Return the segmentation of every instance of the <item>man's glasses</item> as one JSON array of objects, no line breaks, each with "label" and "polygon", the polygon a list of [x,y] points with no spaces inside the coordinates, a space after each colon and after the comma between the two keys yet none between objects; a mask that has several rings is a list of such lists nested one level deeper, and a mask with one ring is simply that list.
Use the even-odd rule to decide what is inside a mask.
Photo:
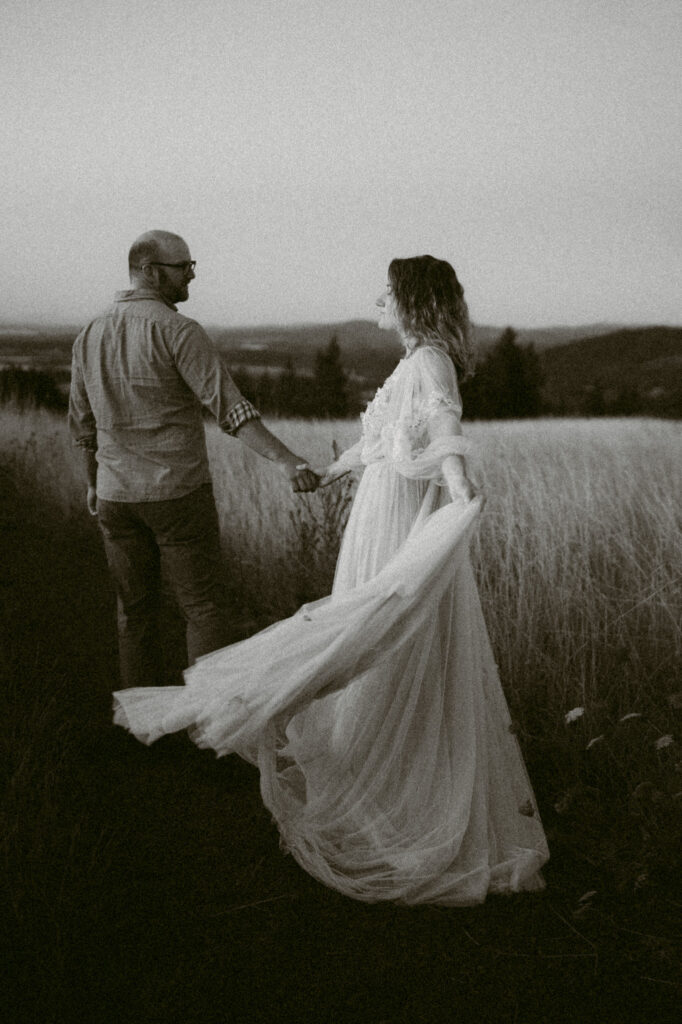
[{"label": "man's glasses", "polygon": [[147,265],[167,267],[181,270],[185,273],[191,271],[193,272],[196,266],[196,260],[177,263],[171,263],[154,261],[150,261]]}]

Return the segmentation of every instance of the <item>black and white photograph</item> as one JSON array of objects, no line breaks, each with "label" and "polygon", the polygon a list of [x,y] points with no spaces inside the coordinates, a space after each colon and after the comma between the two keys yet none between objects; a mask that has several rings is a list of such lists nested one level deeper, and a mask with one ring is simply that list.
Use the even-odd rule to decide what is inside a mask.
[{"label": "black and white photograph", "polygon": [[682,1000],[682,733],[682,81],[682,6],[673,0],[4,0],[1,11],[0,590],[0,746],[2,750],[0,1015],[14,1024],[673,1024]]}]

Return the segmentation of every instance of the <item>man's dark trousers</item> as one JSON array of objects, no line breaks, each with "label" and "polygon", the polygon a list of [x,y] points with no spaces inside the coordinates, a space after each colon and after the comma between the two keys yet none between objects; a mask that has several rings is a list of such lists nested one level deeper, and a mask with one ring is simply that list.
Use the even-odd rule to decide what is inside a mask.
[{"label": "man's dark trousers", "polygon": [[116,589],[121,684],[124,688],[163,684],[159,623],[162,566],[186,622],[187,651],[190,665],[200,656],[227,645],[227,628],[218,521],[211,485],[207,484],[178,499],[141,502],[117,502],[98,499],[97,508],[108,564]]}]

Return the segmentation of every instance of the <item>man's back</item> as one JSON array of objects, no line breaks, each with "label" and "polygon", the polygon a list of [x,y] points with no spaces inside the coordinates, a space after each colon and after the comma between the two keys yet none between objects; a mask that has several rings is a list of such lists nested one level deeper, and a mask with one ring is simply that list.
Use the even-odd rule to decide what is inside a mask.
[{"label": "man's back", "polygon": [[113,308],[91,322],[74,342],[70,414],[71,428],[76,444],[97,449],[97,488],[99,496],[110,501],[150,501],[179,497],[210,481],[201,406],[208,405],[223,429],[231,430],[230,415],[244,400],[221,364],[206,334],[196,322],[181,315],[150,289],[139,289],[118,293]]}]

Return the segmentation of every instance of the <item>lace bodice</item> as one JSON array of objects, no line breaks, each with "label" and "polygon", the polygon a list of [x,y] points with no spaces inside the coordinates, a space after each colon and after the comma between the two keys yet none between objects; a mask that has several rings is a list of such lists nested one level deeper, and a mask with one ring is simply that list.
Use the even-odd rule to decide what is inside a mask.
[{"label": "lace bodice", "polygon": [[469,444],[461,435],[460,421],[462,409],[454,367],[450,359],[441,351],[432,347],[420,347],[402,360],[369,404],[362,417],[362,438],[355,450],[356,460],[366,465],[387,459],[403,475],[416,478],[439,478],[442,459],[448,454],[465,454]]}]

